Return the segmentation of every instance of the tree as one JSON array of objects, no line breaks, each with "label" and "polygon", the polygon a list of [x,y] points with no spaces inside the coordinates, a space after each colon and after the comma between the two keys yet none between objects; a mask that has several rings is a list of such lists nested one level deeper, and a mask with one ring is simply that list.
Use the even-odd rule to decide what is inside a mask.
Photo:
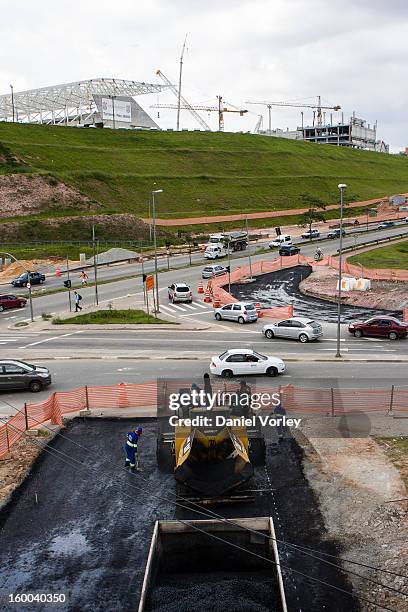
[{"label": "tree", "polygon": [[313,222],[321,221],[325,221],[325,217],[324,212],[326,205],[321,199],[309,194],[301,194],[302,202],[306,208],[308,206],[308,210],[300,215],[299,225],[303,227],[308,226],[311,233]]}]

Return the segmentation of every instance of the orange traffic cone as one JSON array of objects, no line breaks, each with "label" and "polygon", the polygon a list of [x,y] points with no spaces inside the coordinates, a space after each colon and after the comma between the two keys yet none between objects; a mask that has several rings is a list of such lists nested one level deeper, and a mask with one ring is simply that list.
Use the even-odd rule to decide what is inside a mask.
[{"label": "orange traffic cone", "polygon": [[211,297],[209,288],[207,287],[205,291],[204,302],[209,303],[211,303]]},{"label": "orange traffic cone", "polygon": [[55,272],[55,276],[57,277],[61,277],[61,271],[59,267],[57,268],[56,268]]},{"label": "orange traffic cone", "polygon": [[216,293],[214,294],[213,303],[213,307],[215,308],[219,308],[221,307],[221,303],[220,298],[218,293]]},{"label": "orange traffic cone", "polygon": [[198,286],[198,294],[203,294],[204,292],[203,284],[201,280]]},{"label": "orange traffic cone", "polygon": [[256,303],[255,306],[258,317],[259,319],[262,315],[261,311],[261,307],[260,303]]}]

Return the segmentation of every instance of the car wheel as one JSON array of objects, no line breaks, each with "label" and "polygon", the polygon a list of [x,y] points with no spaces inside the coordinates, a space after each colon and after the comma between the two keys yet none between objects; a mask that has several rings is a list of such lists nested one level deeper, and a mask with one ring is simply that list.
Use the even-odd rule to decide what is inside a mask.
[{"label": "car wheel", "polygon": [[29,390],[34,393],[38,392],[42,390],[42,385],[40,381],[32,381],[29,385]]},{"label": "car wheel", "polygon": [[27,287],[27,283],[23,283],[22,285],[23,287]]},{"label": "car wheel", "polygon": [[396,332],[390,332],[388,337],[389,337],[390,340],[397,340],[398,338],[398,336]]},{"label": "car wheel", "polygon": [[274,338],[274,334],[272,330],[269,329],[265,331],[265,337],[269,339],[270,339]]},{"label": "car wheel", "polygon": [[354,337],[359,338],[363,336],[363,332],[360,330],[355,330],[354,333]]},{"label": "car wheel", "polygon": [[221,376],[224,378],[231,378],[233,376],[233,372],[231,370],[227,369],[222,371]]},{"label": "car wheel", "polygon": [[238,323],[243,324],[245,323],[245,320],[241,315],[238,319]]},{"label": "car wheel", "polygon": [[222,318],[220,314],[221,313],[216,313],[215,315],[215,319],[218,321],[220,321]]},{"label": "car wheel", "polygon": [[0,312],[3,312],[4,310],[4,306],[0,305]]},{"label": "car wheel", "polygon": [[309,340],[308,335],[303,333],[299,335],[299,341],[302,343],[307,343]]},{"label": "car wheel", "polygon": [[266,371],[267,376],[273,377],[277,376],[278,372],[277,368],[273,367],[269,367]]}]

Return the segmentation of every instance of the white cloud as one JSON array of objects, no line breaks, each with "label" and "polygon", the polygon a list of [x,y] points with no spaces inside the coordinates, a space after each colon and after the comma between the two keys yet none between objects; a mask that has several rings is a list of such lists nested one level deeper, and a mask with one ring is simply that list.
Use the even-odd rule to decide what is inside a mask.
[{"label": "white cloud", "polygon": [[[184,69],[184,93],[191,102],[216,104],[216,94],[222,94],[225,100],[239,107],[245,106],[245,99],[292,100],[319,95],[332,104],[341,104],[346,117],[353,111],[371,123],[378,119],[380,136],[398,149],[408,145],[408,130],[406,116],[408,36],[408,3],[404,0],[345,0],[336,4],[320,0],[187,0],[149,0],[143,3],[132,0],[109,1],[103,0],[85,0],[76,6],[48,0],[38,0],[22,8],[20,3],[2,2],[0,30],[0,92],[7,92],[10,82],[18,90],[102,76],[155,82],[157,68],[176,81],[178,72],[178,60],[184,36],[188,32]],[[263,107],[248,107],[252,112],[242,118],[232,114],[225,116],[226,129],[252,130]],[[282,109],[273,110],[274,127],[295,127],[300,121],[300,109]],[[163,127],[174,127],[175,113],[162,109],[160,121]],[[182,126],[196,127],[193,119],[185,111],[182,116]],[[156,95],[138,99],[145,108],[158,101]],[[159,96],[161,103],[174,101],[171,92]],[[214,112],[207,120],[215,127],[217,118]]]}]

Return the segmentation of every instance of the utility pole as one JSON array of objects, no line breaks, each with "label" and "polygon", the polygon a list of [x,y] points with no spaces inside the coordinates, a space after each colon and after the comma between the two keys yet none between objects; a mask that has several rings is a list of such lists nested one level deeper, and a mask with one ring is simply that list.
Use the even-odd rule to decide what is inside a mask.
[{"label": "utility pole", "polygon": [[162,189],[152,190],[152,202],[153,224],[153,230],[154,252],[154,257],[155,279],[155,287],[154,289],[156,297],[156,305],[155,309],[156,313],[160,313],[159,306],[159,298],[158,275],[157,252],[156,222],[155,196],[155,194],[164,192]]},{"label": "utility pole", "polygon": [[92,227],[92,231],[93,253],[94,274],[95,290],[95,302],[97,306],[99,304],[98,297],[98,290],[97,275],[97,271],[96,250],[96,245],[95,230],[95,226],[93,223]]},{"label": "utility pole", "polygon": [[272,129],[271,122],[271,110],[272,106],[269,104],[267,105],[268,111],[268,132],[270,136],[271,134]]},{"label": "utility pole", "polygon": [[219,132],[224,131],[224,121],[223,112],[222,101],[222,97],[220,94],[219,96],[217,96],[218,101],[218,105],[219,125]]},{"label": "utility pole", "polygon": [[177,116],[177,120],[176,129],[178,132],[180,129],[180,118],[181,100],[182,78],[183,61],[185,49],[186,44],[187,34],[186,34],[180,58],[179,78],[178,91]]},{"label": "utility pole", "polygon": [[113,94],[112,99],[112,106],[113,124],[113,129],[117,128],[116,127],[115,122],[115,97]]},{"label": "utility pole", "polygon": [[72,311],[71,292],[70,274],[69,263],[68,254],[66,257],[67,278],[68,284],[69,304],[69,308],[70,312]]},{"label": "utility pole", "polygon": [[337,343],[336,358],[341,358],[340,347],[340,329],[341,307],[341,294],[342,272],[342,253],[343,231],[343,216],[344,196],[344,192],[347,186],[346,184],[339,184],[338,187],[340,191],[340,231],[339,254],[339,263],[338,286],[337,313]]},{"label": "utility pole", "polygon": [[250,280],[252,280],[253,279],[252,274],[252,266],[250,250],[249,232],[248,227],[248,219],[246,215],[245,220],[246,228],[248,243],[248,254],[250,273]]},{"label": "utility pole", "polygon": [[11,95],[12,113],[12,118],[13,124],[15,121],[15,113],[14,96],[14,89],[12,84],[10,84]]}]

